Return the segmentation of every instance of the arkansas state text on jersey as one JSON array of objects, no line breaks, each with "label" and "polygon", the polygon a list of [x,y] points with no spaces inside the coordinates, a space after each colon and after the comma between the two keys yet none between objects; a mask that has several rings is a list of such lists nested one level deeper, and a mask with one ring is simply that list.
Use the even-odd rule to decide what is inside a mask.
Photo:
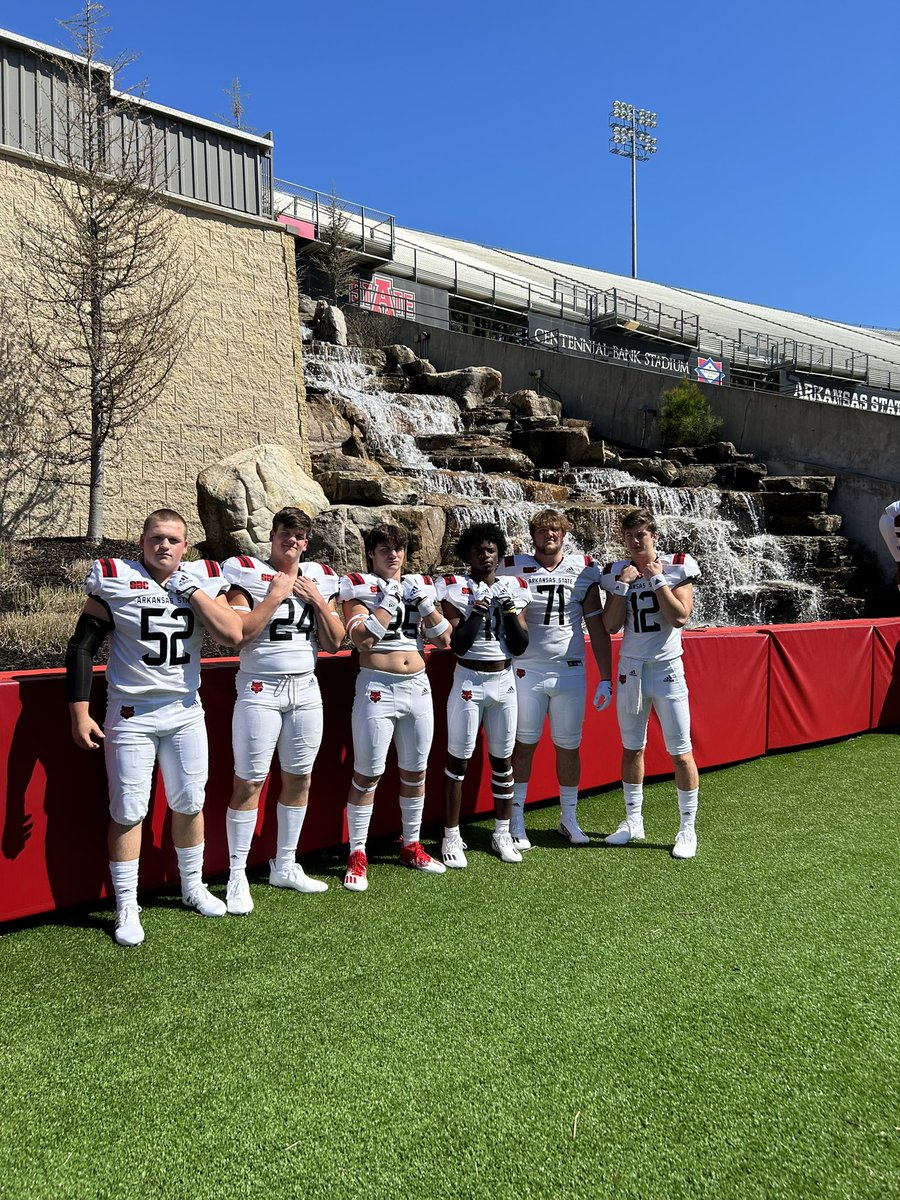
[{"label": "arkansas state text on jersey", "polygon": [[[83,590],[105,607],[114,626],[110,639],[110,656],[106,674],[112,699],[174,697],[197,693],[200,681],[200,653],[205,630],[189,604],[178,602],[148,574],[141,562],[102,557],[93,563],[84,581]],[[218,563],[209,560],[181,563],[181,569],[191,575],[206,594],[215,598],[229,589]]]},{"label": "arkansas state text on jersey", "polygon": [[[293,594],[285,598],[269,623],[240,653],[240,669],[255,676],[300,674],[314,670],[318,652],[314,608]],[[228,559],[222,566],[223,574],[229,585],[244,593],[251,609],[264,600],[277,569],[270,564],[250,556],[236,556]],[[298,573],[315,582],[326,600],[330,600],[338,591],[338,577],[328,565],[314,562],[301,562],[298,567]]]},{"label": "arkansas state text on jersey", "polygon": [[575,662],[583,660],[585,651],[582,605],[589,587],[597,581],[593,558],[583,555],[565,555],[554,568],[544,568],[533,556],[520,554],[506,557],[496,572],[498,576],[523,578],[534,599],[524,611],[529,634],[529,646],[518,661],[521,665],[559,661]]}]

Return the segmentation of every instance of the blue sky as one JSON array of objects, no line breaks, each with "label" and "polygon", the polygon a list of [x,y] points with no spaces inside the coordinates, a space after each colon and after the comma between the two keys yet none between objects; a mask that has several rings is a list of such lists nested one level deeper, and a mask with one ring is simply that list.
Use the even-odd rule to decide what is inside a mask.
[{"label": "blue sky", "polygon": [[[228,111],[225,89],[236,75],[247,95],[247,121],[275,136],[275,175],[394,213],[400,224],[630,275],[630,163],[608,153],[608,113],[615,98],[659,112],[659,153],[638,169],[639,275],[645,279],[859,324],[898,328],[898,68],[900,5],[896,0],[739,0],[621,3],[604,0],[457,0],[258,4],[221,0],[108,0],[108,56],[126,49],[142,54],[123,82],[148,79],[147,98],[208,118]],[[2,0],[0,25],[40,41],[69,45],[56,20],[77,10],[79,0]]]}]

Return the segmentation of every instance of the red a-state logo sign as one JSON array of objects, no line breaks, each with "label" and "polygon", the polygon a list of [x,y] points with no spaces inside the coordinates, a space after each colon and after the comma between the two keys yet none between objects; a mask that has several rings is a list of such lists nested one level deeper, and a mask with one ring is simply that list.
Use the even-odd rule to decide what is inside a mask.
[{"label": "red a-state logo sign", "polygon": [[371,281],[354,279],[350,288],[350,302],[374,312],[400,318],[415,319],[415,293],[397,288],[391,279],[374,275]]}]

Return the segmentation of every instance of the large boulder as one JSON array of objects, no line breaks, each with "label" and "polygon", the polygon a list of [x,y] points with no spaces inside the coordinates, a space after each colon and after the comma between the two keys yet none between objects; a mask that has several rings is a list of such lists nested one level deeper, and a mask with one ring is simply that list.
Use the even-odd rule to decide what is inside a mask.
[{"label": "large boulder", "polygon": [[297,506],[313,519],[328,507],[328,500],[321,486],[302,471],[287,448],[272,444],[261,444],[233,454],[201,471],[197,479],[198,509],[212,557],[223,558],[237,554],[267,555],[269,546],[268,538],[274,513],[286,506]]},{"label": "large boulder", "polygon": [[420,504],[365,507],[337,504],[320,516],[313,525],[307,557],[325,562],[339,574],[367,570],[363,539],[365,532],[378,524],[396,524],[406,529],[410,538],[405,570],[433,573],[440,563],[445,524],[444,513],[438,508]]},{"label": "large boulder", "polygon": [[511,394],[508,401],[510,414],[519,418],[549,418],[561,419],[562,405],[560,401],[549,397],[539,395],[534,390],[524,389]]},{"label": "large boulder", "polygon": [[578,426],[564,426],[547,429],[526,429],[515,431],[511,436],[512,445],[527,455],[539,468],[557,468],[569,463],[580,463],[588,451],[590,444],[588,432],[584,425]]},{"label": "large boulder", "polygon": [[382,347],[386,362],[386,369],[390,371],[399,371],[404,366],[417,361],[417,356],[411,348],[398,344]]},{"label": "large boulder", "polygon": [[500,391],[502,384],[502,376],[500,372],[490,367],[470,367],[457,370],[421,375],[416,379],[416,388],[420,394],[433,394],[446,396],[457,402],[462,409],[474,408],[497,395]]},{"label": "large boulder", "polygon": [[317,304],[312,324],[314,335],[318,340],[341,346],[347,346],[347,331],[346,320],[342,311],[335,306],[329,305],[325,300],[320,300]]},{"label": "large boulder", "polygon": [[308,390],[306,407],[307,417],[307,435],[311,456],[343,447],[353,435],[355,431],[355,425],[328,396],[322,393]]}]

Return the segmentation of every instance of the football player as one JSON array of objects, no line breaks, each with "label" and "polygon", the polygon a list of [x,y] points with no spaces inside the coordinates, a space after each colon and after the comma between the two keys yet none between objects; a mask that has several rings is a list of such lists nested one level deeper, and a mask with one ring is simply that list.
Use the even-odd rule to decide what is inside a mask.
[{"label": "football player", "polygon": [[630,558],[603,567],[600,582],[608,596],[602,617],[611,634],[625,626],[620,652],[616,698],[617,713],[623,745],[622,772],[626,816],[605,842],[617,846],[645,837],[642,814],[645,747],[650,708],[655,708],[674,768],[681,822],[672,853],[679,860],[695,857],[697,846],[695,823],[698,801],[699,778],[692,751],[688,692],[682,662],[682,630],[690,618],[693,604],[693,581],[701,577],[697,562],[688,554],[658,554],[658,528],[652,513],[644,509],[626,513],[622,521],[623,541]]},{"label": "football player", "polygon": [[601,678],[593,704],[601,712],[612,700],[610,642],[604,623],[591,556],[565,553],[563,540],[572,527],[563,513],[548,508],[532,516],[529,527],[534,547],[534,554],[506,556],[497,574],[522,578],[528,583],[534,601],[524,610],[530,642],[514,668],[519,701],[516,740],[512,761],[514,775],[512,833],[516,848],[521,851],[532,847],[524,828],[524,806],[535,752],[547,716],[555,750],[560,799],[559,835],[573,846],[589,845],[589,839],[578,824],[577,806],[580,771],[580,747],[586,699],[585,623]]},{"label": "football player", "polygon": [[325,564],[302,562],[310,534],[310,519],[298,508],[286,507],[274,515],[270,536],[271,550],[268,562],[249,556],[230,557],[223,565],[223,573],[230,586],[227,602],[240,617],[243,631],[232,732],[235,767],[233,790],[226,816],[230,866],[226,903],[229,914],[242,915],[252,912],[253,903],[246,875],[246,865],[256,825],[260,795],[277,747],[282,781],[277,807],[277,856],[270,861],[269,884],[306,893],[326,891],[327,883],[309,878],[295,858],[307,809],[312,768],[323,737],[322,700],[314,670],[319,647],[332,654],[339,649],[344,630],[334,606],[339,577]]},{"label": "football player", "polygon": [[[142,824],[148,810],[154,763],[158,758],[170,809],[184,905],[208,917],[225,915],[225,904],[209,892],[202,880],[204,844],[203,807],[208,768],[207,732],[199,696],[201,646],[206,629],[220,643],[236,647],[241,637],[240,619],[224,598],[228,587],[217,562],[181,562],[188,547],[186,524],[180,513],[162,508],[147,516],[140,541],[142,562],[103,557],[92,564],[84,584],[87,598],[66,652],[67,687],[74,743],[86,751],[104,745],[110,799],[109,852],[111,877],[116,900],[115,939],[122,946],[136,946],[145,940],[136,899]],[[107,670],[107,712],[103,729],[90,717],[89,704],[94,654],[108,635],[111,643]]]},{"label": "football player", "polygon": [[513,773],[510,759],[515,740],[517,697],[511,661],[529,646],[524,611],[533,598],[525,579],[495,577],[497,566],[507,547],[505,535],[496,524],[472,524],[461,534],[455,553],[467,564],[468,575],[447,575],[436,580],[437,592],[452,629],[450,647],[458,657],[447,707],[448,757],[445,772],[445,827],[441,850],[445,866],[460,869],[468,866],[459,827],[463,780],[476,743],[479,727],[484,724],[490,765],[495,820],[492,848],[506,864],[522,862],[522,855],[513,844],[510,828],[513,793]]},{"label": "football player", "polygon": [[879,530],[896,565],[896,580],[898,588],[900,588],[900,501],[896,501],[886,507],[879,521]]},{"label": "football player", "polygon": [[384,770],[390,741],[396,742],[400,781],[400,804],[402,820],[401,864],[429,873],[444,874],[445,866],[426,853],[419,841],[424,802],[425,770],[433,734],[432,698],[423,655],[424,639],[443,649],[449,644],[450,624],[438,608],[433,580],[422,574],[401,574],[409,538],[400,526],[385,523],[367,531],[364,542],[370,573],[352,573],[341,578],[339,591],[347,632],[361,659],[352,713],[354,772],[346,809],[351,851],[343,883],[348,890],[365,891],[368,885],[365,850],[375,791]]}]

